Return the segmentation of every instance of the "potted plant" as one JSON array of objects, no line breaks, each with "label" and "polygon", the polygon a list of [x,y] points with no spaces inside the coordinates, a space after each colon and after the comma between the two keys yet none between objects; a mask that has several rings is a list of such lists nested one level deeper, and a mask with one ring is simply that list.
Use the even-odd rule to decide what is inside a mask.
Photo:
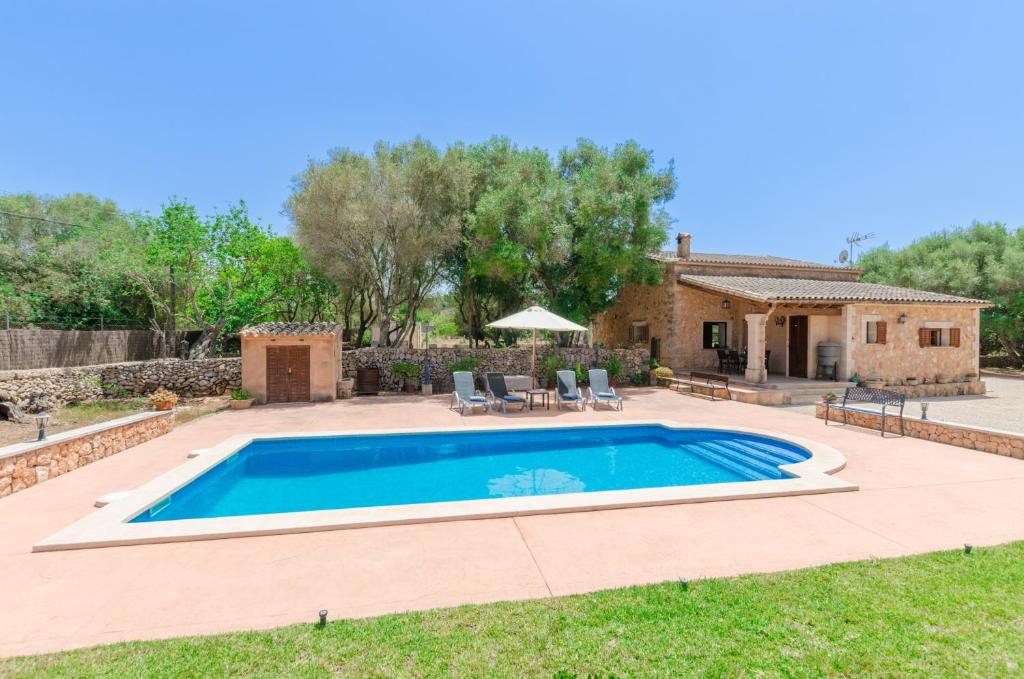
[{"label": "potted plant", "polygon": [[611,386],[616,386],[619,381],[623,376],[624,370],[622,363],[615,355],[608,357],[604,367],[607,372]]},{"label": "potted plant", "polygon": [[230,395],[230,407],[233,409],[245,409],[251,407],[254,400],[249,392],[243,389],[233,390]]},{"label": "potted plant", "polygon": [[420,375],[421,367],[418,363],[398,362],[392,365],[391,369],[394,376],[402,380],[403,390],[407,393],[413,393],[415,390],[414,380]]},{"label": "potted plant", "polygon": [[950,376],[942,374],[937,374],[935,377],[935,382],[938,384],[948,384],[952,382],[952,378]]},{"label": "potted plant", "polygon": [[147,399],[148,403],[156,410],[161,411],[165,411],[173,409],[178,400],[178,396],[174,393],[164,388],[160,388],[149,395]]},{"label": "potted plant", "polygon": [[832,391],[828,391],[822,395],[822,399],[823,403],[830,404],[835,403],[838,399],[837,395]]},{"label": "potted plant", "polygon": [[544,389],[556,383],[556,372],[565,368],[566,364],[565,359],[559,354],[555,352],[550,352],[543,357],[540,364],[541,374],[538,379],[539,382]]}]

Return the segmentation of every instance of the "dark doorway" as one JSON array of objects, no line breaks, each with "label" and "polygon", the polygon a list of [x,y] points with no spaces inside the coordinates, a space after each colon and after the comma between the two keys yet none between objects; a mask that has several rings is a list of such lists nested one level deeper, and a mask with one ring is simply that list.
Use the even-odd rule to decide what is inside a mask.
[{"label": "dark doorway", "polygon": [[267,400],[270,403],[310,401],[310,346],[294,346],[267,347],[266,360]]},{"label": "dark doorway", "polygon": [[804,315],[789,317],[789,376],[807,378],[808,346],[808,317]]}]

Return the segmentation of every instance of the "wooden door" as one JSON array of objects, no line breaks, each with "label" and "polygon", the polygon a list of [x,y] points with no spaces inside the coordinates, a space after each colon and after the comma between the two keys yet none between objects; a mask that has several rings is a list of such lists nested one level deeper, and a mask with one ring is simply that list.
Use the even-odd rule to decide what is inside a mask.
[{"label": "wooden door", "polygon": [[310,401],[310,347],[304,346],[290,346],[268,347],[266,357],[267,403],[303,401]]},{"label": "wooden door", "polygon": [[289,356],[288,361],[289,383],[289,400],[293,402],[301,401],[307,403],[310,399],[310,349],[308,345],[287,347]]},{"label": "wooden door", "polygon": [[789,376],[807,378],[808,346],[808,316],[789,316],[789,347],[788,351],[789,365]]}]

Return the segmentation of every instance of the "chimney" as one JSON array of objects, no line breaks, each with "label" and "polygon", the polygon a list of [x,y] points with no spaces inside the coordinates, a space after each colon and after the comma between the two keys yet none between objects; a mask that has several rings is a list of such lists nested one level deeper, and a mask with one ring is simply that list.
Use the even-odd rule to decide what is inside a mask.
[{"label": "chimney", "polygon": [[688,233],[679,233],[677,236],[677,257],[681,259],[687,259],[690,257],[692,236]]}]

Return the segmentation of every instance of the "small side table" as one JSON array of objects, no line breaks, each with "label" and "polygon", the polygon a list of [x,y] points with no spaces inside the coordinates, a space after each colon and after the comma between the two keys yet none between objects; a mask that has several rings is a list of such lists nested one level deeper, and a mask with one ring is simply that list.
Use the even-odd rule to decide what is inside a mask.
[{"label": "small side table", "polygon": [[549,391],[545,389],[531,389],[526,392],[528,401],[528,406],[531,411],[533,410],[537,398],[539,397],[542,406],[545,410],[549,410]]}]

